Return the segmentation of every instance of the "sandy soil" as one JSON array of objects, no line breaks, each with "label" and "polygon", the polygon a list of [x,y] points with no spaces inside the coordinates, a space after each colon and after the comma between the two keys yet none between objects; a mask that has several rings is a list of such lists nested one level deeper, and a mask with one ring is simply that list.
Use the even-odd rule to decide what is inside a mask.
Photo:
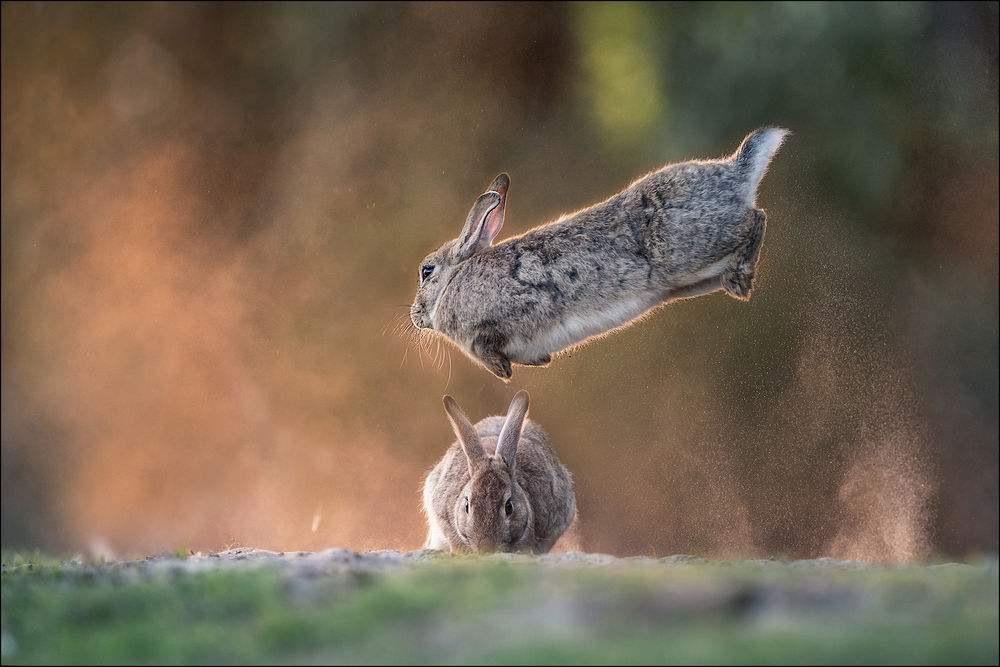
[{"label": "sandy soil", "polygon": [[[296,551],[280,552],[244,547],[238,547],[224,552],[193,555],[185,559],[166,556],[148,557],[144,560],[116,562],[112,565],[119,567],[181,569],[192,571],[231,566],[235,563],[269,565],[310,573],[348,571],[379,572],[402,568],[411,568],[421,563],[476,560],[521,563],[536,563],[541,566],[570,567],[582,565],[618,567],[627,566],[675,566],[694,563],[756,565],[765,568],[831,568],[858,569],[899,567],[828,558],[789,561],[753,559],[740,561],[712,561],[689,555],[677,555],[659,558],[637,556],[629,557],[617,557],[607,554],[573,551],[547,554],[539,556],[500,553],[484,555],[458,556],[427,549],[404,552],[389,550],[358,552],[340,548],[331,548],[316,552]],[[926,567],[971,567],[960,563],[943,563]]]}]

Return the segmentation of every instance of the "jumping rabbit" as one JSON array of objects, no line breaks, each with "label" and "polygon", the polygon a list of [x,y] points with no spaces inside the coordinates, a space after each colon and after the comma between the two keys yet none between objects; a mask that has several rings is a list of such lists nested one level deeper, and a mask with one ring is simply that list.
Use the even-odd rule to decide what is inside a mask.
[{"label": "jumping rabbit", "polygon": [[441,246],[420,263],[418,287],[410,316],[415,327],[439,331],[494,374],[505,380],[512,376],[511,363],[546,366],[553,354],[633,321],[647,311],[675,299],[698,296],[722,289],[737,299],[749,299],[765,229],[765,213],[755,206],[756,191],[769,163],[789,131],[779,128],[764,128],[751,133],[732,156],[714,160],[699,160],[669,165],[643,177],[609,199],[492,246],[503,223],[509,176],[500,174],[474,204],[459,237]]},{"label": "jumping rabbit", "polygon": [[485,552],[489,551],[547,553],[575,519],[576,509],[570,474],[553,451],[548,437],[536,423],[526,419],[529,403],[529,394],[522,390],[513,397],[507,415],[487,417],[473,426],[451,396],[443,396],[444,406],[458,441],[452,444],[442,459],[429,473],[424,483],[423,502],[429,525],[426,548],[456,552]]}]

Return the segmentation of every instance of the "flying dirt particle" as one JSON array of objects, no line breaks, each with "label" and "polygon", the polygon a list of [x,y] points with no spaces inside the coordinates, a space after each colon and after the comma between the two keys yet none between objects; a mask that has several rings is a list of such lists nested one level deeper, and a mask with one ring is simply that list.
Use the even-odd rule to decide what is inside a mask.
[{"label": "flying dirt particle", "polygon": [[311,526],[311,532],[316,533],[321,521],[322,507],[319,507],[314,514]]}]

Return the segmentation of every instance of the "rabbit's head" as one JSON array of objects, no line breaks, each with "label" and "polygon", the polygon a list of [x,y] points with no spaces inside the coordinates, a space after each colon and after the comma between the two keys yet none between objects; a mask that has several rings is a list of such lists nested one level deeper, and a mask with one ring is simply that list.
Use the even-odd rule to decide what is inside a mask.
[{"label": "rabbit's head", "polygon": [[528,393],[522,390],[514,396],[496,442],[495,452],[490,455],[484,447],[478,432],[451,397],[446,395],[443,400],[449,418],[467,459],[471,478],[458,495],[453,510],[455,528],[466,549],[475,552],[490,552],[494,551],[515,552],[533,539],[533,511],[526,493],[515,477],[516,453],[529,402]]},{"label": "rabbit's head", "polygon": [[486,192],[477,199],[469,213],[464,227],[459,237],[443,245],[426,257],[420,264],[418,270],[419,283],[414,302],[411,308],[411,319],[416,327],[423,329],[433,329],[438,299],[460,265],[481,250],[490,246],[502,227],[504,215],[506,194],[510,181],[508,175],[503,173],[496,177]]}]

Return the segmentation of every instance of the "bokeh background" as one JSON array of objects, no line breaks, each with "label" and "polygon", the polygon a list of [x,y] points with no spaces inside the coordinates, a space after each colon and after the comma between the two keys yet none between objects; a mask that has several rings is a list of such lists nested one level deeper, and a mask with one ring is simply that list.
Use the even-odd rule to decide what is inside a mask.
[{"label": "bokeh background", "polygon": [[[419,503],[422,478],[453,439],[439,400],[451,392],[474,419],[503,411],[517,388],[531,391],[532,409],[575,478],[580,520],[570,547],[616,554],[852,558],[887,561],[996,553],[998,537],[998,3],[760,4],[6,3],[2,5],[2,546],[117,556],[244,545],[277,550],[419,548],[426,533]],[[665,162],[731,153],[749,130],[770,123],[794,130],[759,190],[768,226],[753,299],[744,304],[719,293],[670,305],[623,332],[558,357],[548,369],[517,368],[512,384],[501,383],[445,343],[418,347],[401,330],[424,254],[457,234],[473,201],[500,170],[512,174],[503,238],[600,200]]]}]

